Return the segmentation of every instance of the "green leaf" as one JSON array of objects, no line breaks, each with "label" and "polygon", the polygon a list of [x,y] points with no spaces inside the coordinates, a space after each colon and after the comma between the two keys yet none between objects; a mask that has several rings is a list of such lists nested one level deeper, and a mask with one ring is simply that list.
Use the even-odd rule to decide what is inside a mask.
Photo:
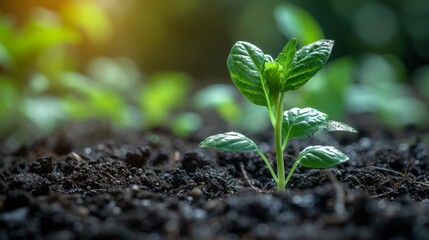
[{"label": "green leaf", "polygon": [[321,130],[322,129],[326,131],[339,131],[356,133],[357,132],[355,129],[344,123],[336,121],[327,121],[321,126]]},{"label": "green leaf", "polygon": [[266,80],[268,87],[269,85],[269,96],[274,96],[274,95],[279,93],[280,91],[280,87],[282,83],[285,79],[285,73],[283,67],[279,63],[275,62],[267,62],[266,61],[265,66],[263,73],[263,78],[265,82]]},{"label": "green leaf", "polygon": [[228,133],[214,135],[209,137],[202,141],[199,145],[201,147],[208,147],[217,149],[222,150],[233,151],[250,152],[259,150],[256,144],[250,139],[239,133],[233,132],[226,132]]},{"label": "green leaf", "polygon": [[296,52],[297,39],[296,41],[295,37],[288,42],[279,55],[276,60],[283,68],[285,72],[286,76],[290,72],[293,62]]},{"label": "green leaf", "polygon": [[325,64],[328,59],[332,49],[334,42],[333,40],[320,40],[302,48],[296,52],[292,66],[292,70],[289,72],[288,77],[283,90],[286,91],[292,91],[297,89],[301,87],[311,79]]},{"label": "green leaf", "polygon": [[265,62],[272,58],[266,55],[258,48],[250,43],[239,41],[232,48],[227,61],[228,68],[232,79],[241,94],[251,102],[257,105],[267,106],[266,91],[260,79],[261,73],[263,70]]},{"label": "green leaf", "polygon": [[308,137],[312,135],[319,130],[320,127],[326,123],[328,116],[324,113],[312,108],[302,108],[304,109],[297,108],[293,108],[283,113],[282,132],[283,142],[286,142],[291,139],[296,138],[303,138]]},{"label": "green leaf", "polygon": [[350,159],[346,155],[337,149],[331,146],[310,146],[301,151],[297,159],[302,166],[309,168],[328,168],[347,161]]}]

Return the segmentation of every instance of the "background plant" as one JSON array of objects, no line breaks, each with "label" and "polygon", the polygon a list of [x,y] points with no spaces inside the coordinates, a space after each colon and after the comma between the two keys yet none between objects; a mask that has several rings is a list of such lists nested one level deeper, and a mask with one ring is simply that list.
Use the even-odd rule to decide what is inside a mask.
[{"label": "background plant", "polygon": [[[283,47],[284,39],[299,36],[299,47],[326,36],[337,39],[336,47],[327,66],[316,76],[319,80],[310,82],[297,93],[291,92],[285,105],[298,107],[313,106],[338,120],[357,119],[361,114],[375,116],[375,124],[362,123],[357,127],[374,131],[384,128],[398,132],[407,125],[428,129],[428,100],[426,83],[429,79],[425,71],[428,61],[426,21],[429,15],[429,1],[382,1],[371,0],[344,4],[344,1],[278,0],[269,1],[249,0],[189,1],[181,2],[124,0],[120,2],[100,0],[87,1],[77,0],[41,1],[0,1],[0,118],[0,141],[16,146],[23,141],[48,134],[71,120],[85,121],[93,118],[110,128],[125,127],[144,128],[149,118],[143,105],[142,95],[149,87],[157,85],[151,82],[158,73],[171,72],[186,76],[193,81],[184,81],[183,89],[188,97],[194,90],[211,82],[228,83],[228,71],[222,63],[228,54],[227,48],[238,39],[245,39],[258,45],[270,54],[279,52]],[[162,125],[184,136],[200,127],[201,115],[195,114],[195,110],[206,109],[202,117],[213,119],[208,108],[212,108],[229,123],[228,129],[239,129],[251,134],[260,130],[259,126],[269,126],[269,117],[263,117],[264,109],[245,101],[234,90],[232,95],[236,102],[202,107],[197,103],[193,106],[189,104],[189,98],[174,107],[163,107],[169,110]],[[367,62],[375,63],[383,71],[374,71]],[[251,113],[258,121],[243,121]],[[384,89],[376,82],[382,78]],[[172,85],[178,86],[172,77]],[[320,94],[323,98],[314,98]]]},{"label": "background plant", "polygon": [[[213,116],[215,112],[220,119],[215,119],[212,117],[204,119],[206,132],[220,131],[218,122],[223,121],[228,124],[224,128],[231,129],[236,129],[247,133],[254,134],[260,133],[266,130],[270,124],[270,120],[266,113],[266,109],[262,106],[256,106],[250,102],[243,99],[232,85],[228,84],[217,84],[209,85],[197,91],[193,96],[193,104],[198,111],[205,115],[209,115]],[[248,121],[249,117],[253,121]]]},{"label": "background plant", "polygon": [[[2,121],[0,125],[0,141],[5,141],[5,145],[11,148],[15,148],[25,141],[41,137],[53,132],[68,122],[83,122],[89,120],[97,120],[105,129],[116,128],[151,128],[161,126],[170,127],[175,134],[185,136],[199,128],[201,120],[198,115],[188,112],[180,113],[187,103],[186,99],[190,92],[193,80],[188,74],[175,71],[167,71],[145,76],[133,60],[125,57],[112,58],[104,57],[97,57],[88,62],[83,72],[77,67],[78,57],[75,52],[86,36],[85,31],[90,31],[89,39],[100,45],[108,31],[104,35],[94,36],[88,25],[82,33],[78,24],[65,25],[59,18],[67,18],[71,22],[69,14],[72,9],[86,12],[82,17],[89,20],[95,16],[102,17],[98,9],[87,3],[75,4],[62,14],[66,16],[59,15],[46,9],[36,9],[31,18],[19,26],[5,15],[0,15],[0,117]],[[99,23],[91,26],[97,29],[102,25],[103,29],[109,29],[108,20],[98,19]]]}]

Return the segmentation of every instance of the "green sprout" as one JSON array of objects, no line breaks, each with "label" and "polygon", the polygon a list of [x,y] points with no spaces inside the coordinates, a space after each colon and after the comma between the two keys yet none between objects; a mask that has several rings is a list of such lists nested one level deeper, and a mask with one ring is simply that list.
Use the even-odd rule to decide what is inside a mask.
[{"label": "green sprout", "polygon": [[283,191],[295,170],[299,164],[308,168],[328,168],[347,161],[348,157],[336,148],[329,146],[309,146],[300,152],[286,178],[284,162],[284,152],[288,143],[292,139],[299,139],[311,136],[319,130],[330,131],[336,131],[357,132],[353,128],[343,123],[329,120],[327,114],[311,108],[293,108],[287,111],[283,110],[285,92],[297,90],[305,84],[325,65],[333,47],[334,41],[330,40],[319,40],[296,51],[297,39],[291,39],[275,60],[250,43],[240,41],[233,46],[227,61],[228,68],[232,79],[241,94],[247,99],[254,104],[267,107],[268,113],[274,130],[277,168],[277,174],[268,159],[265,155],[252,140],[237,132],[229,132],[208,137],[199,144],[200,147],[208,147],[221,150],[247,152],[257,152],[263,159],[277,185],[278,191]]}]

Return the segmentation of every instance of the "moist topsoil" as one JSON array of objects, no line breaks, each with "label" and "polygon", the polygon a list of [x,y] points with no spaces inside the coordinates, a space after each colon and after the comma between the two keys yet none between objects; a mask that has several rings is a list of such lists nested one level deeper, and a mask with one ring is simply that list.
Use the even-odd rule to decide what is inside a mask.
[{"label": "moist topsoil", "polygon": [[[298,168],[288,184],[285,192],[279,193],[262,159],[255,153],[223,152],[197,148],[198,142],[206,136],[199,135],[185,138],[178,138],[161,131],[142,133],[71,137],[66,134],[60,134],[26,144],[13,151],[0,149],[0,239],[429,239],[429,143],[419,140],[418,135],[404,140],[394,140],[381,134],[374,134],[370,136],[356,135],[351,138],[328,135],[290,143],[284,154],[288,170],[301,149],[309,145],[334,145],[350,157],[349,162],[327,170]],[[275,165],[275,155],[271,135],[261,135],[255,140]]]}]

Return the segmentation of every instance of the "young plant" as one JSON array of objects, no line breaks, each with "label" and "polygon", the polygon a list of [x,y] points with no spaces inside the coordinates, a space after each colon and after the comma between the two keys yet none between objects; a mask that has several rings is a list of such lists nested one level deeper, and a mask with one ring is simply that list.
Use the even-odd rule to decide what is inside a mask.
[{"label": "young plant", "polygon": [[227,61],[229,72],[234,83],[242,95],[254,104],[267,107],[269,117],[274,129],[277,170],[277,174],[268,159],[252,140],[239,133],[229,132],[208,137],[200,143],[199,147],[209,147],[221,150],[249,152],[256,151],[263,159],[277,185],[278,191],[283,191],[295,170],[299,164],[308,168],[328,168],[347,161],[348,157],[337,149],[330,146],[310,146],[300,152],[287,176],[285,175],[284,152],[289,140],[302,138],[310,136],[319,130],[356,132],[354,129],[343,123],[328,120],[326,114],[311,108],[293,108],[287,111],[283,111],[284,96],[286,92],[295,90],[301,87],[323,67],[328,59],[334,43],[332,40],[320,40],[306,46],[297,51],[296,47],[297,43],[296,39],[291,39],[275,60],[254,45],[246,42],[238,42],[233,46]]}]

